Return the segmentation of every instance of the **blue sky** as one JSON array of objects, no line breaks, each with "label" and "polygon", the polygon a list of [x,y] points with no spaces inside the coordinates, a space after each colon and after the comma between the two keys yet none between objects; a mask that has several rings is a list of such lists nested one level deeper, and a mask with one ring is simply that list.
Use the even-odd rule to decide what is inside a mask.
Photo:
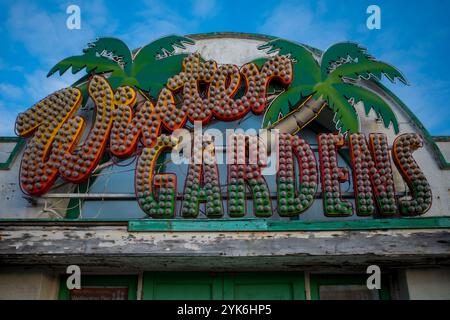
[{"label": "blue sky", "polygon": [[[0,6],[0,35],[2,47],[0,53],[0,136],[13,135],[13,125],[17,113],[26,109],[53,91],[69,85],[80,76],[74,76],[69,72],[62,77],[56,75],[46,79],[47,71],[61,59],[71,55],[78,55],[87,43],[100,36],[113,36],[121,38],[132,48],[143,45],[161,36],[174,33],[185,34],[220,31],[229,31],[261,33],[282,37],[325,49],[335,42],[349,40],[361,43],[378,59],[394,65],[400,69],[410,82],[411,86],[388,85],[415,113],[433,135],[450,135],[450,109],[448,105],[450,98],[450,65],[446,60],[450,47],[450,28],[447,15],[450,10],[450,1],[340,1],[242,1],[195,0],[189,1],[107,1],[100,0],[40,1],[2,0]],[[67,30],[66,25],[66,8],[71,4],[77,4],[81,10],[81,30]],[[370,30],[366,28],[366,9],[372,3],[381,7],[381,30]]]}]

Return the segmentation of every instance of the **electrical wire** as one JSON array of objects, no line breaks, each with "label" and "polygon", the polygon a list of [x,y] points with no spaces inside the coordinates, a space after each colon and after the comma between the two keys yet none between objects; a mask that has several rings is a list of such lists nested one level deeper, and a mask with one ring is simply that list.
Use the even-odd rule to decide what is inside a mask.
[{"label": "electrical wire", "polygon": [[42,215],[44,213],[49,212],[54,214],[58,217],[62,219],[63,219],[63,214],[62,214],[56,211],[58,210],[63,211],[71,210],[79,206],[78,205],[77,203],[75,206],[69,207],[53,207],[65,199],[61,199],[53,203],[49,204],[49,203],[46,199],[44,202],[44,208],[42,208],[39,212],[38,217]]},{"label": "electrical wire", "polygon": [[136,161],[138,154],[138,152],[136,151],[129,157],[133,159],[127,164],[120,164],[121,161],[120,160],[118,161],[114,159],[117,159],[111,152],[109,148],[108,147],[107,151],[110,158],[114,165],[122,167],[125,167],[130,165],[133,164],[134,161]]},{"label": "electrical wire", "polygon": [[[101,201],[101,205],[99,209],[98,209],[96,214],[91,218],[93,219],[97,219],[100,215],[103,209],[105,204],[105,201],[102,197]],[[110,181],[110,176],[108,176],[106,181],[104,185],[103,192],[104,193],[106,193],[106,190]]]},{"label": "electrical wire", "polygon": [[101,176],[105,176],[113,174],[128,172],[134,171],[137,169],[133,168],[131,169],[116,171],[114,171],[102,173],[94,174],[90,176],[98,177]]}]

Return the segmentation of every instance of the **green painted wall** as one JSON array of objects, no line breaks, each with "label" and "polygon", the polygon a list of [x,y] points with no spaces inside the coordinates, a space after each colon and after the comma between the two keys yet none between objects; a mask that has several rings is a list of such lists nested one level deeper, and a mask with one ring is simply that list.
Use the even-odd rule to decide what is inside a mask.
[{"label": "green painted wall", "polygon": [[245,299],[252,300],[256,299],[269,300],[305,300],[304,279],[304,274],[287,272],[281,273],[276,272],[236,273],[222,273],[190,272],[185,273],[161,272],[150,272],[144,274],[143,293],[143,299],[152,300],[168,299],[193,300],[201,299],[208,300],[220,300],[224,299],[228,300]]},{"label": "green painted wall", "polygon": [[[278,272],[250,272],[227,273],[201,272],[145,272],[143,277],[142,294],[142,299],[147,300],[306,300],[305,274],[301,272]],[[107,287],[126,286],[129,290],[128,300],[133,300],[137,299],[137,276],[113,275],[90,275],[82,277],[82,287]],[[351,275],[339,274],[337,275],[310,275],[310,291],[312,300],[320,300],[320,287],[326,285],[366,285],[367,275]],[[390,294],[389,275],[383,275],[381,289],[376,293],[381,300],[387,300],[391,298]],[[64,275],[61,279],[59,298],[65,300],[70,298],[69,291],[66,286],[66,279]]]}]

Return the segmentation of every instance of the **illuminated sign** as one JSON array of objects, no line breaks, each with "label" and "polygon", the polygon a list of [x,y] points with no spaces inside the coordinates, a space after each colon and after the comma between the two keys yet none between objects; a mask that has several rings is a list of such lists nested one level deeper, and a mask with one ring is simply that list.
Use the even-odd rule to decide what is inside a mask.
[{"label": "illuminated sign", "polygon": [[[340,185],[352,178],[357,216],[377,215],[387,217],[397,215],[410,216],[423,214],[430,208],[432,199],[430,185],[413,156],[413,152],[422,146],[422,138],[416,133],[404,133],[397,136],[390,149],[385,134],[374,133],[367,136],[359,132],[359,121],[355,108],[356,103],[363,102],[367,114],[372,108],[388,128],[390,124],[398,134],[398,122],[388,104],[374,92],[360,85],[358,79],[380,79],[383,74],[390,80],[397,78],[406,83],[402,75],[393,67],[370,57],[363,48],[353,43],[338,43],[322,54],[319,62],[309,47],[279,39],[273,40],[258,48],[274,54],[239,66],[204,59],[199,53],[176,53],[175,46],[184,49],[195,42],[187,37],[170,36],[156,41],[140,49],[133,55],[122,41],[104,37],[94,43],[80,56],[69,57],[56,65],[48,75],[59,71],[61,75],[70,68],[75,73],[85,68],[88,74],[72,87],[61,90],[47,97],[17,117],[16,128],[19,135],[29,138],[21,163],[20,181],[23,191],[30,195],[40,195],[49,191],[58,177],[73,183],[86,181],[99,164],[105,152],[122,159],[138,155],[135,173],[136,197],[143,211],[153,218],[173,218],[176,212],[178,178],[175,174],[154,172],[158,159],[163,153],[179,148],[182,140],[176,133],[189,123],[202,125],[216,121],[235,121],[249,114],[264,114],[262,127],[278,132],[275,145],[261,144],[258,135],[235,133],[227,137],[227,210],[230,217],[242,217],[246,214],[247,196],[251,196],[255,217],[270,217],[276,209],[279,216],[296,216],[310,208],[318,192],[322,193],[324,215],[329,216],[351,216],[355,210],[351,202],[343,198]],[[188,143],[192,147],[180,210],[182,217],[198,217],[200,203],[205,203],[206,216],[212,218],[223,217],[224,209],[215,147],[209,136],[195,135]],[[302,138],[301,132],[326,106],[335,113],[336,132],[318,134],[318,160],[311,145]],[[272,207],[269,187],[262,173],[269,154],[275,155],[277,189],[276,208]],[[392,161],[411,190],[408,198],[400,199],[395,191]],[[95,106],[93,121],[85,133],[86,121],[79,112],[89,100]],[[338,154],[343,147],[349,148],[352,173],[338,165]],[[268,89],[275,84],[282,89],[275,98],[268,99]]]}]

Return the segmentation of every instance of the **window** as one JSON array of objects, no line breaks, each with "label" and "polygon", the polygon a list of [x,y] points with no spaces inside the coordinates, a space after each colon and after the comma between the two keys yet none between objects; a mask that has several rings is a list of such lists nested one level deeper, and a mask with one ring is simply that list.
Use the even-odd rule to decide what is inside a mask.
[{"label": "window", "polygon": [[368,275],[310,275],[310,281],[311,299],[314,300],[386,300],[390,299],[389,290],[389,282],[385,281],[386,275],[382,276],[381,290],[369,290],[366,285]]},{"label": "window", "polygon": [[65,275],[61,278],[59,298],[62,300],[135,300],[137,297],[137,276],[113,275],[88,275],[81,277],[81,289],[68,290],[66,283],[67,278]]}]

